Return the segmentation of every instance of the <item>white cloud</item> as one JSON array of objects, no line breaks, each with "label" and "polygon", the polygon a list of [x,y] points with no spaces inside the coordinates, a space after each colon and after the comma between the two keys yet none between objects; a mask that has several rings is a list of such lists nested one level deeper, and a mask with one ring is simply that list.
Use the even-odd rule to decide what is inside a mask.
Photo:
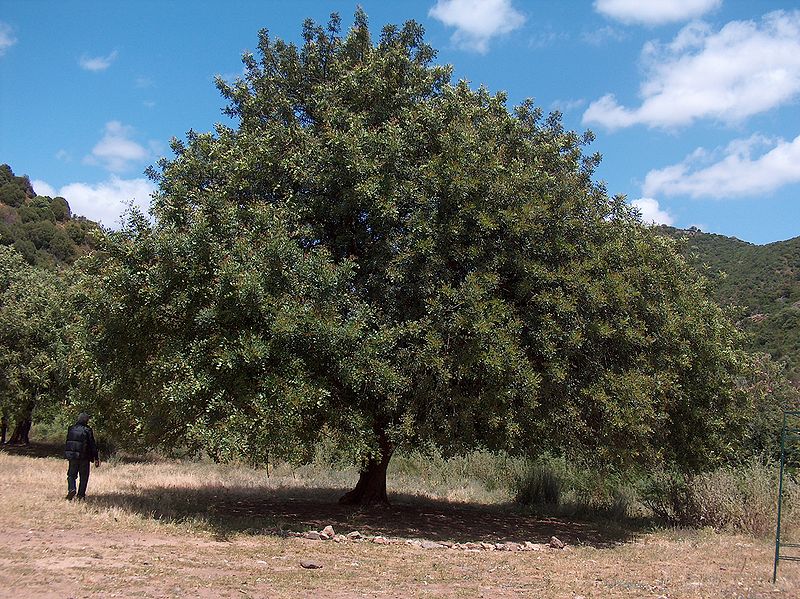
[{"label": "white cloud", "polygon": [[96,72],[106,70],[116,58],[118,53],[117,53],[116,49],[107,56],[91,57],[85,54],[79,59],[79,66],[85,70]]},{"label": "white cloud", "polygon": [[658,25],[667,23],[685,21],[697,18],[710,11],[717,8],[722,4],[722,0],[595,0],[594,6],[596,11],[606,16],[619,21],[630,24]]},{"label": "white cloud", "polygon": [[548,47],[560,42],[564,42],[570,39],[569,33],[562,31],[557,31],[549,27],[547,27],[533,34],[529,39],[528,46],[533,49],[540,49]]},{"label": "white cloud", "polygon": [[721,151],[709,152],[700,148],[688,156],[680,163],[651,171],[646,176],[642,191],[646,194],[684,195],[694,197],[722,198],[768,194],[783,186],[800,182],[800,134],[790,142],[782,139],[772,140],[755,135],[749,138],[734,141]]},{"label": "white cloud", "polygon": [[131,179],[121,179],[113,174],[108,181],[92,184],[78,182],[69,184],[57,189],[41,180],[31,181],[34,188],[40,195],[59,196],[64,197],[68,202],[74,215],[80,215],[99,222],[108,227],[113,227],[120,222],[120,217],[131,203],[138,206],[146,213],[150,203],[150,196],[155,190],[154,185],[148,180],[143,178]]},{"label": "white cloud", "polygon": [[44,181],[40,180],[32,180],[31,183],[32,186],[37,195],[55,197],[58,195],[53,187]]},{"label": "white cloud", "polygon": [[17,43],[18,39],[14,36],[12,27],[4,22],[0,22],[0,56],[3,56],[7,49]]},{"label": "white cloud", "polygon": [[451,39],[459,47],[483,53],[487,53],[489,42],[493,37],[508,33],[522,26],[525,21],[525,16],[512,7],[511,0],[437,0],[436,4],[429,10],[429,15],[449,26],[455,27],[456,30]]},{"label": "white cloud", "polygon": [[643,222],[647,224],[659,224],[672,225],[674,221],[673,217],[667,212],[660,208],[658,201],[652,198],[643,197],[631,202],[632,206],[638,209],[642,216]]},{"label": "white cloud", "polygon": [[652,127],[671,128],[690,124],[697,119],[706,118],[735,123],[788,102],[800,94],[800,11],[777,11],[766,15],[759,21],[731,21],[715,34],[706,24],[692,23],[683,28],[671,43],[666,45],[650,42],[643,47],[642,56],[647,75],[640,87],[641,104],[637,109],[620,106],[613,94],[607,94],[589,105],[583,116],[584,124],[597,123],[611,129],[643,124]]},{"label": "white cloud", "polygon": [[608,41],[616,42],[623,41],[627,36],[625,32],[610,26],[605,26],[591,31],[584,31],[581,35],[581,39],[586,43],[596,46],[602,45]]},{"label": "white cloud", "polygon": [[570,112],[582,108],[586,103],[586,99],[557,99],[550,104],[551,110],[557,110],[563,113]]},{"label": "white cloud", "polygon": [[130,138],[135,131],[132,127],[124,125],[118,121],[111,121],[105,124],[105,134],[92,150],[91,155],[86,157],[83,161],[89,164],[100,164],[110,171],[119,172],[126,170],[136,163],[146,160],[150,155],[147,149]]},{"label": "white cloud", "polygon": [[66,150],[62,148],[57,151],[55,155],[56,159],[63,162],[71,162],[72,158],[71,154]]}]

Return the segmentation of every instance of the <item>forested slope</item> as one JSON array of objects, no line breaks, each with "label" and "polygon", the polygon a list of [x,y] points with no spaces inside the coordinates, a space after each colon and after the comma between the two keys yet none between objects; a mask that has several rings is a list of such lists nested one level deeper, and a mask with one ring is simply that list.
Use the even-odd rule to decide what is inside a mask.
[{"label": "forested slope", "polygon": [[667,235],[683,240],[682,248],[695,265],[704,269],[711,281],[716,299],[721,305],[733,305],[741,307],[740,321],[742,328],[750,333],[751,349],[768,352],[776,359],[786,360],[790,377],[796,384],[800,382],[800,237],[764,245],[755,245],[735,238],[703,232],[697,229],[682,230],[669,227],[661,227]]},{"label": "forested slope", "polygon": [[90,231],[97,228],[97,224],[83,217],[72,215],[68,202],[62,197],[37,196],[27,176],[16,176],[9,165],[3,163],[0,167],[0,245],[13,246],[29,264],[50,269],[66,264],[70,264],[79,256],[87,252],[93,246]]}]

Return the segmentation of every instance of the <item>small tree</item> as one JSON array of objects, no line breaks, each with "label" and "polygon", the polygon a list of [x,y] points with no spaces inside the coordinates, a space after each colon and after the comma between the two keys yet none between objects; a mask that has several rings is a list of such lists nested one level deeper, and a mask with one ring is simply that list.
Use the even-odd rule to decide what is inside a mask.
[{"label": "small tree", "polygon": [[50,207],[57,221],[62,222],[68,221],[71,216],[71,209],[66,199],[62,197],[58,196],[52,199]]},{"label": "small tree", "polygon": [[644,228],[620,197],[611,198],[591,178],[599,156],[584,156],[580,147],[592,138],[563,130],[557,113],[546,118],[530,101],[509,111],[505,96],[451,81],[451,67],[435,65],[420,25],[386,26],[374,44],[362,11],[345,37],[335,15],[325,29],[306,21],[301,48],[259,33],[258,56],[244,54],[245,76],[232,84],[216,81],[237,128],[218,125],[214,134],[189,133],[186,142],[173,141],[174,159],[160,162],[151,222],[134,212],[124,230],[106,237],[75,300],[86,319],[85,352],[95,366],[83,370],[105,399],[98,406],[118,432],[143,444],[190,444],[223,458],[306,457],[321,434],[332,435],[361,463],[361,478],[343,502],[386,502],[386,468],[396,447],[434,444],[451,453],[477,446],[528,453],[545,449],[590,458],[599,464],[621,465],[663,460],[696,469],[726,456],[725,434],[737,429],[750,409],[734,384],[742,356],[736,350],[737,333],[669,242]]},{"label": "small tree", "polygon": [[0,185],[0,202],[13,207],[21,207],[25,200],[25,191],[13,180]]}]

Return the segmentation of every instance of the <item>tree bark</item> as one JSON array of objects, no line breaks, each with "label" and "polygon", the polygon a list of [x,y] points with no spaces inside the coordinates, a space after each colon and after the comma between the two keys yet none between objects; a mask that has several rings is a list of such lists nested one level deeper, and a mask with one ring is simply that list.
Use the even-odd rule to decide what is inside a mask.
[{"label": "tree bark", "polygon": [[28,418],[24,418],[17,421],[11,437],[8,443],[11,445],[30,445],[29,434],[33,422]]},{"label": "tree bark", "polygon": [[32,414],[35,404],[29,403],[26,407],[25,412],[18,419],[11,437],[8,442],[9,444],[24,445],[30,445],[29,435],[32,424]]},{"label": "tree bark", "polygon": [[7,414],[4,413],[0,422],[0,445],[5,444],[8,426],[8,419]]},{"label": "tree bark", "polygon": [[386,482],[386,476],[389,462],[393,453],[393,449],[384,432],[379,432],[379,438],[380,456],[372,457],[361,470],[358,482],[355,488],[347,493],[339,499],[339,504],[356,505],[389,505]]}]

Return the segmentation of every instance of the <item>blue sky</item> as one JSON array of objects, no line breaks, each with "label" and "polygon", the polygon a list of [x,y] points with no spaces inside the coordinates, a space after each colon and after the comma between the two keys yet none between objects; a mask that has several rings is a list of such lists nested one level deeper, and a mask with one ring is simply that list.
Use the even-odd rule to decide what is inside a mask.
[{"label": "blue sky", "polygon": [[[546,111],[559,109],[569,129],[595,131],[596,140],[590,149],[605,156],[596,176],[606,182],[610,194],[625,194],[647,220],[734,236],[757,244],[800,236],[800,9],[796,1],[754,0],[361,0],[376,34],[384,24],[414,19],[425,25],[427,41],[438,50],[437,62],[455,65],[455,76],[496,91],[506,90],[511,106],[530,97]],[[0,162],[9,163],[17,174],[29,174],[37,193],[67,197],[74,211],[113,227],[128,200],[147,206],[152,185],[142,172],[166,154],[170,137],[183,137],[188,130],[207,131],[221,120],[224,103],[212,83],[217,73],[231,79],[242,72],[241,53],[254,48],[260,27],[288,41],[299,42],[302,22],[307,16],[324,23],[331,12],[339,12],[348,27],[357,3],[319,0],[138,1],[0,0]]]}]

